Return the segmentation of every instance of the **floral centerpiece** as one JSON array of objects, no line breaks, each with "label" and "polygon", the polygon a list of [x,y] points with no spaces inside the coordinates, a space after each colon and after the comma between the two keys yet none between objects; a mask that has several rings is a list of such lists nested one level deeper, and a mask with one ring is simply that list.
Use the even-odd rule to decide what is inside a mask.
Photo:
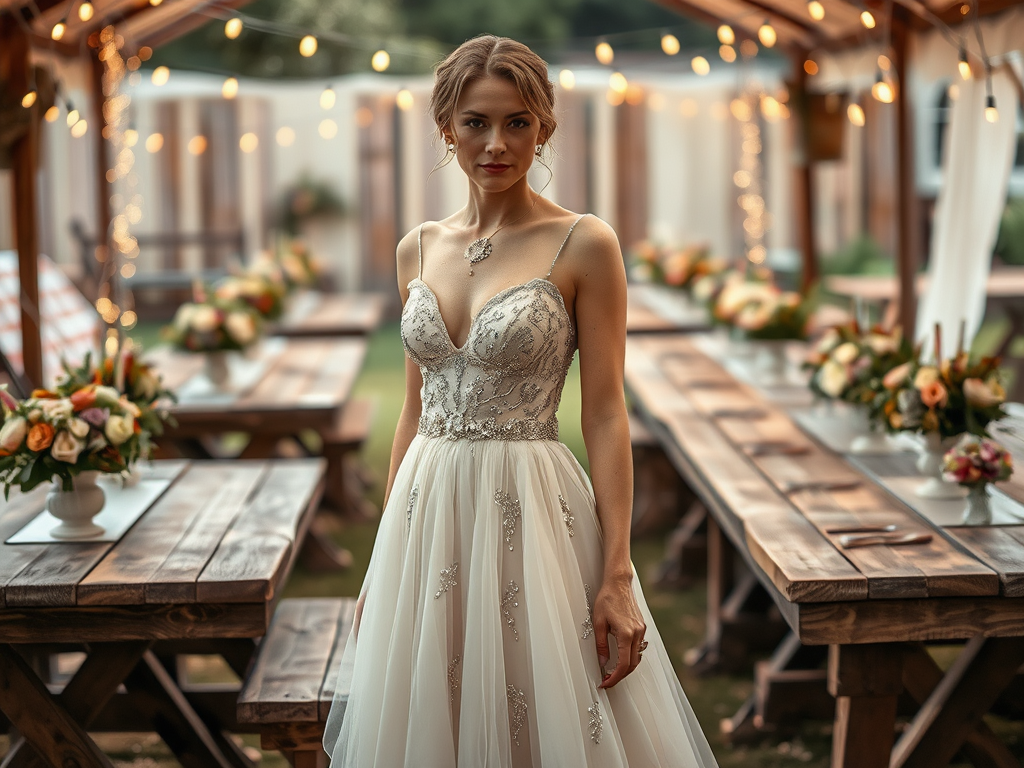
[{"label": "floral centerpiece", "polygon": [[806,339],[809,323],[815,302],[812,297],[805,297],[796,292],[783,291],[771,281],[747,280],[726,282],[713,305],[712,315],[715,322],[735,328],[748,339],[775,340]]},{"label": "floral centerpiece", "polygon": [[288,287],[283,279],[275,279],[273,275],[265,272],[250,271],[243,274],[227,276],[218,283],[213,292],[215,298],[223,303],[244,302],[264,320],[276,320],[284,313],[284,303]]},{"label": "floral centerpiece", "polygon": [[943,458],[943,477],[947,482],[956,483],[969,489],[968,504],[963,520],[964,524],[987,524],[991,522],[991,512],[988,493],[988,484],[1008,479],[1014,470],[1012,456],[1002,445],[988,438],[965,433],[954,447],[947,451]]},{"label": "floral centerpiece", "polygon": [[183,304],[177,311],[173,322],[164,328],[163,334],[165,339],[178,349],[189,352],[206,353],[244,350],[258,339],[261,324],[258,317],[248,304],[239,300],[227,300],[214,296],[209,298]]},{"label": "floral centerpiece", "polygon": [[633,273],[638,279],[691,292],[697,281],[706,276],[718,274],[726,271],[728,265],[725,260],[711,256],[708,246],[703,244],[695,245],[684,248],[668,248],[644,240],[633,249]]},{"label": "floral centerpiece", "polygon": [[298,239],[293,239],[278,253],[277,260],[289,290],[304,288],[311,288],[317,285],[323,276],[325,271],[323,263],[314,255],[304,240]]},{"label": "floral centerpiece", "polygon": [[817,395],[829,399],[840,400],[856,405],[869,406],[879,392],[883,390],[882,378],[892,369],[913,359],[916,353],[898,326],[889,331],[877,325],[864,332],[855,321],[827,329],[803,365],[811,371],[810,387]]}]

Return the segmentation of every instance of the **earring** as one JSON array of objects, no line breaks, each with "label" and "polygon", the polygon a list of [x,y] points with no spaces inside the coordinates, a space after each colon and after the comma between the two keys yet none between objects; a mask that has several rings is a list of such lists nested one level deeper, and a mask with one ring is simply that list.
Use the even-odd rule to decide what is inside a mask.
[{"label": "earring", "polygon": [[447,151],[450,153],[454,154],[455,152],[455,145],[453,142],[449,141],[447,145]]},{"label": "earring", "polygon": [[543,146],[542,144],[537,144],[535,150],[535,156],[540,157],[542,152]]}]

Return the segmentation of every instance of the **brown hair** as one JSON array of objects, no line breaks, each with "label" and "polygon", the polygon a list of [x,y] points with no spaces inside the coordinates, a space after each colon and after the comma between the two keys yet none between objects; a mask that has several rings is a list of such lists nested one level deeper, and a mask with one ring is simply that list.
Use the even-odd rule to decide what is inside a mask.
[{"label": "brown hair", "polygon": [[527,46],[512,39],[490,35],[482,35],[465,42],[441,62],[436,68],[434,85],[430,101],[430,111],[443,138],[446,130],[450,130],[457,102],[465,86],[471,81],[491,75],[505,78],[514,84],[527,107],[539,119],[541,143],[548,141],[556,128],[554,112],[554,85],[549,81],[546,63]]}]

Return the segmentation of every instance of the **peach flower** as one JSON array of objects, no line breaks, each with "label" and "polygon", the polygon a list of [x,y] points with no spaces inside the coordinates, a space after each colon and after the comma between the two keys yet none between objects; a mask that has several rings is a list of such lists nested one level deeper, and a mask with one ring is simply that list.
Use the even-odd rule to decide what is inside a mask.
[{"label": "peach flower", "polygon": [[47,448],[52,444],[54,437],[54,430],[52,426],[44,422],[39,422],[31,427],[28,434],[27,441],[27,445],[30,450],[37,452],[41,451]]},{"label": "peach flower", "polygon": [[934,381],[927,384],[920,389],[920,395],[922,403],[928,408],[943,407],[948,403],[948,393],[945,387],[938,381]]}]

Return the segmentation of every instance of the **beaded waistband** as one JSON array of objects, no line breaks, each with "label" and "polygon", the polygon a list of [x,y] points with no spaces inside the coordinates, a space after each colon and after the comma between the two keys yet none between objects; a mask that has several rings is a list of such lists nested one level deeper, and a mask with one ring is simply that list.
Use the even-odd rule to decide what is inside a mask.
[{"label": "beaded waistband", "polygon": [[450,439],[521,441],[526,440],[558,440],[558,422],[556,416],[544,421],[529,419],[511,419],[500,423],[494,418],[481,421],[439,414],[423,414],[419,421],[418,433],[427,437],[442,437]]}]

